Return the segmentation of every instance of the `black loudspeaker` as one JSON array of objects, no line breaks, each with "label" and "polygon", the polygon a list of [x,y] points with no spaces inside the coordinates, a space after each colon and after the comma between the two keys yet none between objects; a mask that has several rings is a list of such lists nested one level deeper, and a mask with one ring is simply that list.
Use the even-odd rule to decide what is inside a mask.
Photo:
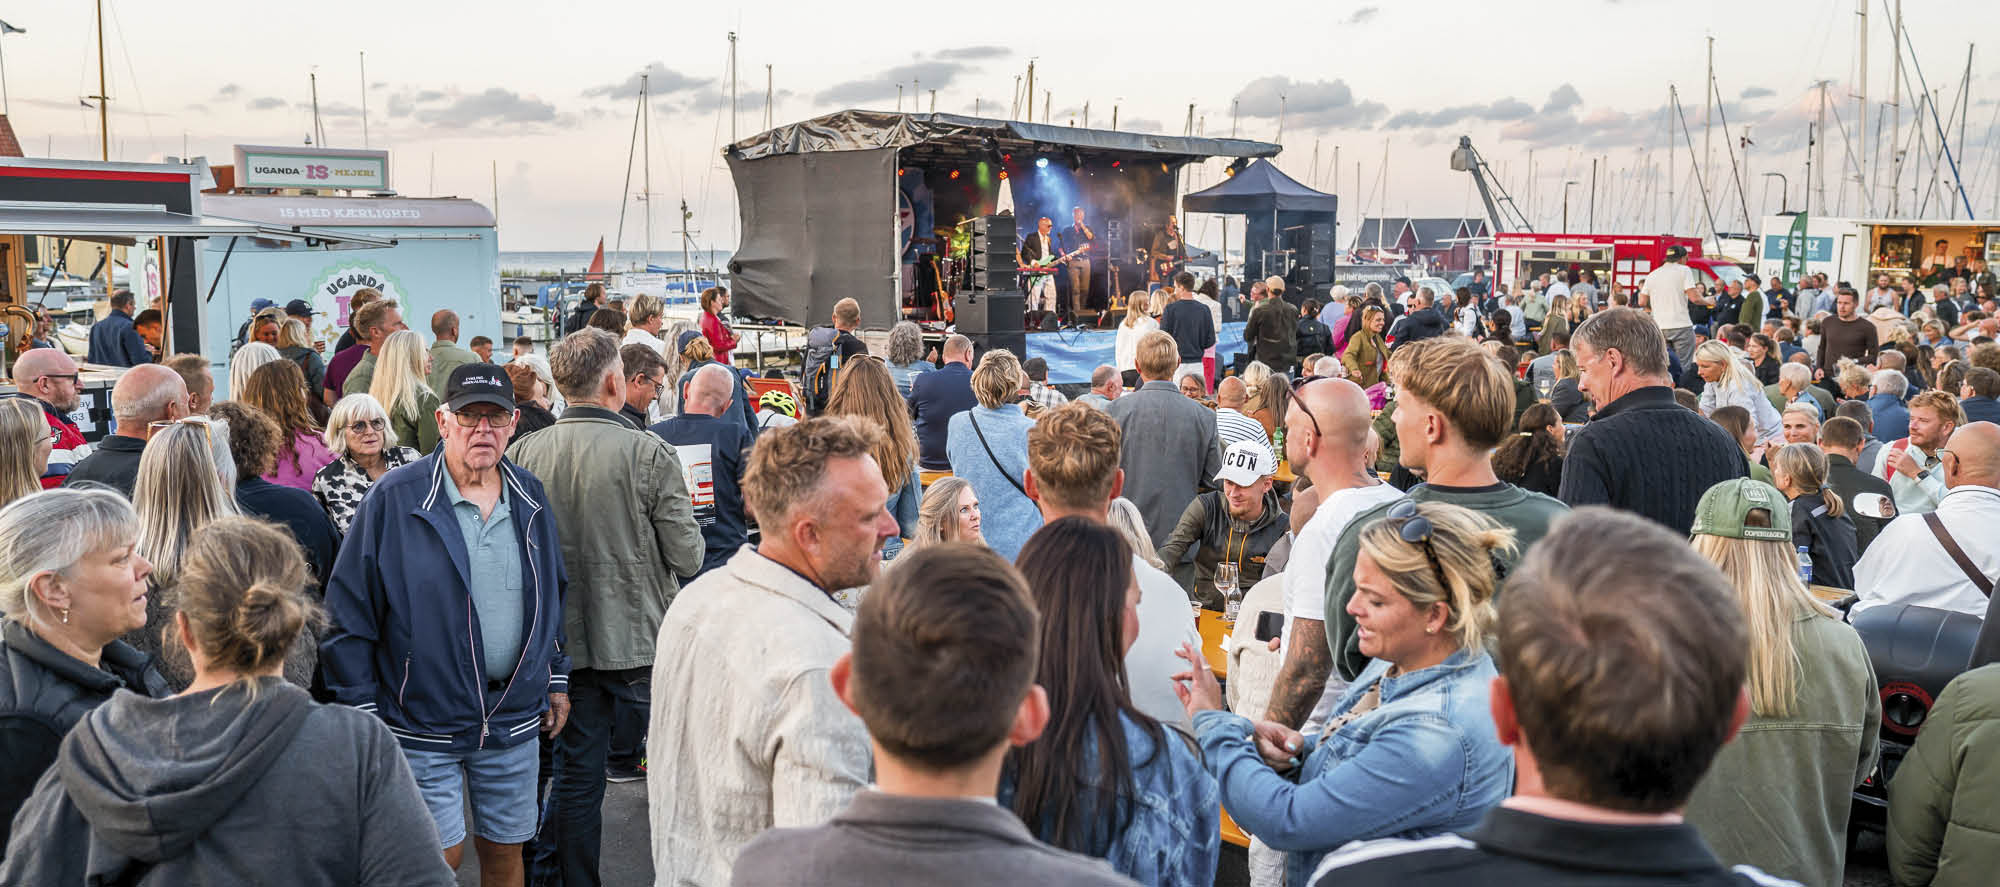
[{"label": "black loudspeaker", "polygon": [[1017,275],[1017,266],[1014,258],[1016,246],[1016,224],[1013,215],[990,215],[976,218],[973,223],[967,288],[976,292],[1013,289]]},{"label": "black loudspeaker", "polygon": [[1025,357],[1026,336],[1024,332],[1017,331],[1012,333],[968,334],[968,338],[974,343],[974,363],[990,349],[1005,349],[1019,358]]},{"label": "black loudspeaker", "polygon": [[1128,226],[1123,218],[1108,218],[1103,223],[1103,235],[1106,245],[1106,254],[1116,260],[1122,261],[1130,258],[1131,252]]},{"label": "black loudspeaker", "polygon": [[986,291],[973,293],[961,292],[954,303],[956,331],[976,339],[981,335],[1002,334],[1022,335],[1026,296],[1021,290]]},{"label": "black loudspeaker", "polygon": [[1315,223],[1310,226],[1311,230],[1308,240],[1310,252],[1309,261],[1311,272],[1310,282],[1314,284],[1331,284],[1333,280],[1334,254],[1334,226],[1330,223]]}]

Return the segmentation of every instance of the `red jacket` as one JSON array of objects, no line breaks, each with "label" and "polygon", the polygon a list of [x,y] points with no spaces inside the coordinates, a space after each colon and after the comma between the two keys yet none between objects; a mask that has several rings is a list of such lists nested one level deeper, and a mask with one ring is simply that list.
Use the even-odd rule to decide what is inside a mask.
[{"label": "red jacket", "polygon": [[731,352],[737,343],[737,339],[726,324],[713,312],[703,311],[700,318],[700,329],[713,348],[717,362],[727,366],[732,363]]}]

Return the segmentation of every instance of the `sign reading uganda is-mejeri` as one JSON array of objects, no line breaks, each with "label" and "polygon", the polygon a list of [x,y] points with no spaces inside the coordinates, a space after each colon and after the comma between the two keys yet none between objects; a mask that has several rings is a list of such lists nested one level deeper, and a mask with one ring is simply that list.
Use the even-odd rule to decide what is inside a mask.
[{"label": "sign reading uganda is-mejeri", "polygon": [[388,188],[388,167],[387,152],[342,151],[338,153],[284,152],[246,149],[242,151],[239,169],[239,186],[257,188],[307,188],[378,190]]}]

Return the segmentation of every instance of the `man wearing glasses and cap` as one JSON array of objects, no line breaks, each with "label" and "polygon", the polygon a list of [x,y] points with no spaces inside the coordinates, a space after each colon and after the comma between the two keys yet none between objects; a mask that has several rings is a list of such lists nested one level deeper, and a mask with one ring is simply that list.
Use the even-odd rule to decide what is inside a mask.
[{"label": "man wearing glasses and cap", "polygon": [[454,867],[463,859],[468,802],[472,808],[478,865],[487,883],[522,883],[522,845],[537,832],[538,733],[559,734],[567,720],[569,664],[562,638],[565,569],[554,517],[540,481],[502,456],[517,416],[511,380],[496,366],[469,363],[452,372],[436,415],[443,442],[435,452],[384,475],[362,501],[329,579],[325,603],[333,624],[320,650],[327,686],[338,702],[376,714],[399,741],[437,827],[444,855]]}]

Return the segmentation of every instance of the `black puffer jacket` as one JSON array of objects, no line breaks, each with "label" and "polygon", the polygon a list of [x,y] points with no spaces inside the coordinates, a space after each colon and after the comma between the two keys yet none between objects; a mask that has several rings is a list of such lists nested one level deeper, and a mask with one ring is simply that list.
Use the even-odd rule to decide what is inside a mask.
[{"label": "black puffer jacket", "polygon": [[101,652],[102,668],[94,668],[63,653],[16,621],[0,621],[0,848],[15,815],[44,772],[54,762],[62,739],[88,712],[108,700],[118,688],[129,689],[157,699],[170,695],[169,687],[148,656],[122,641],[114,641]]}]

